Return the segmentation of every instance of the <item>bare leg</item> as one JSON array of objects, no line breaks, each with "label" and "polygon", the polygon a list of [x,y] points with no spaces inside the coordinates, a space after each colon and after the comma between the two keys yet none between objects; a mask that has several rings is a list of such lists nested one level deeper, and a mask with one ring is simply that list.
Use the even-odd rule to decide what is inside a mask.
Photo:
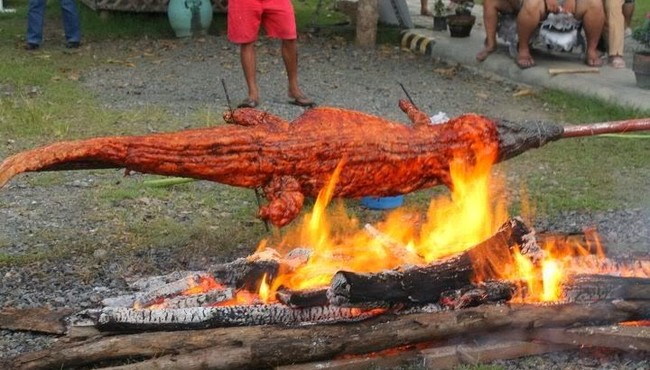
[{"label": "bare leg", "polygon": [[635,4],[633,3],[624,3],[623,6],[623,12],[625,24],[625,28],[627,29],[631,27],[631,23],[633,15],[635,8]]},{"label": "bare leg", "polygon": [[543,1],[528,1],[524,2],[523,6],[519,13],[517,18],[518,40],[518,53],[516,62],[519,67],[524,68],[529,68],[535,66],[535,62],[531,55],[529,45],[532,35],[540,22],[546,15],[544,9],[544,5]]},{"label": "bare leg", "polygon": [[259,102],[259,92],[256,80],[256,61],[255,48],[254,43],[249,43],[245,44],[240,44],[240,58],[242,67],[246,81],[248,90],[248,100],[255,102]]},{"label": "bare leg", "polygon": [[428,0],[421,0],[421,9],[420,14],[423,16],[431,16],[433,15],[429,9],[428,4]]},{"label": "bare leg", "polygon": [[311,102],[303,93],[300,88],[298,82],[298,68],[297,45],[297,41],[295,40],[282,40],[281,51],[287,74],[288,78],[288,96],[293,99],[300,105],[309,105]]},{"label": "bare leg", "polygon": [[598,43],[604,27],[605,15],[601,0],[585,0],[577,2],[576,15],[577,19],[582,19],[587,43],[586,58],[585,63],[590,66],[598,67],[602,65],[600,54],[597,49]]},{"label": "bare leg", "polygon": [[486,33],[486,37],[483,48],[476,55],[477,61],[481,62],[488,58],[489,55],[497,49],[497,35],[496,37],[499,13],[514,13],[516,9],[514,5],[508,0],[484,0],[483,16],[483,20]]},{"label": "bare leg", "polygon": [[497,0],[485,0],[483,18],[486,34],[486,38],[484,44],[484,48],[477,53],[476,58],[479,61],[484,61],[490,54],[496,50],[497,44],[496,36],[498,19]]}]

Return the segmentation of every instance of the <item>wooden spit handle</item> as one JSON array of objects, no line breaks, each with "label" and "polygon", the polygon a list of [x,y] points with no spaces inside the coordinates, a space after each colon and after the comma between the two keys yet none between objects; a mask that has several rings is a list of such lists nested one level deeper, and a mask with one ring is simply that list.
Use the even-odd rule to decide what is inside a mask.
[{"label": "wooden spit handle", "polygon": [[613,133],[624,133],[638,131],[650,131],[650,118],[641,118],[639,119],[635,119],[616,121],[579,125],[565,126],[562,138],[577,137],[590,136]]}]

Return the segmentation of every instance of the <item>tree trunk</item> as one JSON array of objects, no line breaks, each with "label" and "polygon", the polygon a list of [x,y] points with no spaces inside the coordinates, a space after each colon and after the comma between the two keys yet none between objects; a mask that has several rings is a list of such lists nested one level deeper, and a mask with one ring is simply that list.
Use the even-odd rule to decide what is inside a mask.
[{"label": "tree trunk", "polygon": [[376,43],[377,27],[379,17],[378,4],[378,0],[359,0],[357,10],[356,42],[358,46],[369,48],[374,47]]}]

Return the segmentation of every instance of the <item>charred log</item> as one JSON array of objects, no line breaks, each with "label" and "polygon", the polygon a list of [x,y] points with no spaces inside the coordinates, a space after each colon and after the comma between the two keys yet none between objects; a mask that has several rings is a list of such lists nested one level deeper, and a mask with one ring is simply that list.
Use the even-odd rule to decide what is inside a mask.
[{"label": "charred log", "polygon": [[278,261],[272,259],[256,260],[252,261],[246,258],[240,258],[231,262],[214,266],[209,269],[210,274],[218,281],[228,286],[255,291],[266,274],[268,280],[271,280],[277,275],[280,265]]},{"label": "charred log", "polygon": [[291,307],[303,307],[324,306],[330,304],[327,295],[327,288],[322,289],[306,290],[299,291],[285,290],[279,290],[276,295],[276,298],[282,303]]},{"label": "charred log", "polygon": [[493,280],[470,285],[456,290],[441,293],[440,304],[444,307],[454,309],[460,309],[468,307],[475,307],[483,304],[503,302],[510,300],[515,294],[520,285],[510,281],[501,281]]},{"label": "charred log", "polygon": [[367,274],[347,271],[339,271],[333,276],[328,295],[332,304],[344,306],[361,306],[365,307],[401,303],[424,303],[437,302],[443,292],[462,288],[471,284],[473,278],[477,273],[484,277],[500,278],[499,269],[512,261],[512,248],[518,247],[533,260],[539,259],[540,248],[535,244],[533,232],[519,219],[512,219],[505,223],[492,237],[468,250],[448,258],[427,265]]},{"label": "charred log", "polygon": [[77,315],[85,320],[95,321],[95,325],[100,331],[119,332],[152,331],[165,331],[199,329],[222,327],[264,325],[280,325],[291,326],[340,322],[360,321],[381,314],[383,310],[363,310],[351,308],[328,306],[301,308],[293,308],[277,304],[261,304],[257,305],[210,307],[194,307],[182,309],[143,309],[121,308],[106,308],[99,310],[87,310]]}]

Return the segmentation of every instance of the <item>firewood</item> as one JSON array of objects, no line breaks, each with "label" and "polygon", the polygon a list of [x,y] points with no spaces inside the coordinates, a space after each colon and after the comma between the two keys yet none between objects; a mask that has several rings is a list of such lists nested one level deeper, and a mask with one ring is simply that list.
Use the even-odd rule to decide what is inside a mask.
[{"label": "firewood", "polygon": [[607,323],[650,318],[650,301],[603,302],[587,304],[525,305],[489,305],[461,310],[396,316],[384,315],[371,320],[354,323],[298,327],[260,326],[117,335],[95,338],[80,342],[62,343],[42,351],[21,355],[8,364],[7,368],[18,369],[31,369],[72,368],[97,364],[114,364],[129,358],[142,360],[118,367],[126,370],[159,368],[187,370],[209,368],[227,369],[242,368],[260,368],[316,361],[344,355],[369,353],[402,346],[447,338],[468,333],[494,332],[503,329],[517,329],[526,330],[534,328],[575,326],[596,320]]},{"label": "firewood", "polygon": [[441,370],[452,369],[462,364],[475,365],[491,362],[497,360],[504,360],[567,350],[573,347],[569,345],[547,344],[524,341],[501,341],[503,342],[475,345],[477,344],[465,344],[421,350],[421,355],[423,359],[425,369],[432,369]]},{"label": "firewood", "polygon": [[616,299],[627,300],[650,300],[650,278],[624,277],[608,275],[589,275],[574,275],[568,282],[564,283],[562,288],[564,300],[574,302],[591,302],[599,300],[612,300]]},{"label": "firewood", "polygon": [[532,338],[550,343],[569,344],[581,347],[599,347],[629,351],[645,351],[650,352],[650,327],[644,326],[625,326],[618,325],[614,326],[574,328],[570,329],[556,328],[539,329],[534,331],[531,335]]},{"label": "firewood", "polygon": [[193,274],[174,281],[145,292],[141,295],[137,295],[134,303],[134,307],[139,308],[146,308],[153,304],[159,303],[164,299],[177,296],[187,290],[200,284],[200,280],[205,277],[211,278],[211,275],[199,274]]},{"label": "firewood", "polygon": [[416,350],[399,349],[390,353],[374,353],[362,356],[353,356],[350,358],[321,361],[290,365],[276,367],[274,370],[347,370],[370,369],[384,369],[411,368],[409,366],[419,362],[419,352]]},{"label": "firewood", "polygon": [[209,269],[209,273],[218,281],[228,286],[256,291],[259,287],[259,283],[265,275],[270,279],[277,275],[280,265],[279,261],[272,259],[251,260],[246,258],[239,258],[231,262],[213,266]]},{"label": "firewood", "polygon": [[213,307],[195,307],[176,309],[138,309],[117,307],[98,310],[86,310],[79,314],[87,318],[95,319],[95,326],[101,331],[153,331],[197,329],[236,326],[265,325],[284,325],[293,326],[320,323],[359,321],[383,313],[379,310],[362,310],[358,309],[332,306],[323,306],[300,308],[293,308],[278,304],[261,304],[255,305]]},{"label": "firewood", "polygon": [[376,240],[395,258],[405,262],[403,264],[419,264],[423,263],[422,258],[405,246],[393,240],[387,235],[383,233],[372,225],[367,224],[363,227],[365,231]]},{"label": "firewood", "polygon": [[65,334],[66,330],[64,319],[74,311],[70,309],[62,309],[28,308],[22,309],[12,308],[8,308],[0,311],[0,329],[19,331],[28,331],[60,335]]},{"label": "firewood", "polygon": [[305,290],[300,291],[280,290],[275,294],[279,301],[291,307],[302,307],[323,306],[329,303],[327,296],[327,291],[326,287],[321,289]]},{"label": "firewood", "polygon": [[520,219],[512,219],[507,222],[490,238],[466,251],[428,265],[412,267],[400,270],[383,271],[378,273],[359,273],[347,271],[339,271],[333,277],[328,295],[332,304],[344,306],[360,306],[364,307],[400,303],[422,303],[437,302],[442,292],[461,288],[471,284],[472,278],[478,273],[484,277],[499,277],[498,267],[491,265],[495,261],[506,264],[513,259],[511,248],[521,247],[522,253],[526,253],[534,259],[538,258],[539,248],[534,242],[534,235]]},{"label": "firewood", "polygon": [[217,303],[232,300],[235,296],[235,291],[231,288],[224,289],[215,289],[205,293],[179,296],[167,299],[162,303],[163,307],[169,309],[176,309],[196,307],[201,307],[209,305],[213,305]]},{"label": "firewood", "polygon": [[141,278],[134,279],[134,278],[127,279],[127,283],[130,288],[136,291],[150,291],[172,282],[177,281],[188,276],[206,274],[206,271],[174,271],[168,274],[156,276],[149,276]]}]

